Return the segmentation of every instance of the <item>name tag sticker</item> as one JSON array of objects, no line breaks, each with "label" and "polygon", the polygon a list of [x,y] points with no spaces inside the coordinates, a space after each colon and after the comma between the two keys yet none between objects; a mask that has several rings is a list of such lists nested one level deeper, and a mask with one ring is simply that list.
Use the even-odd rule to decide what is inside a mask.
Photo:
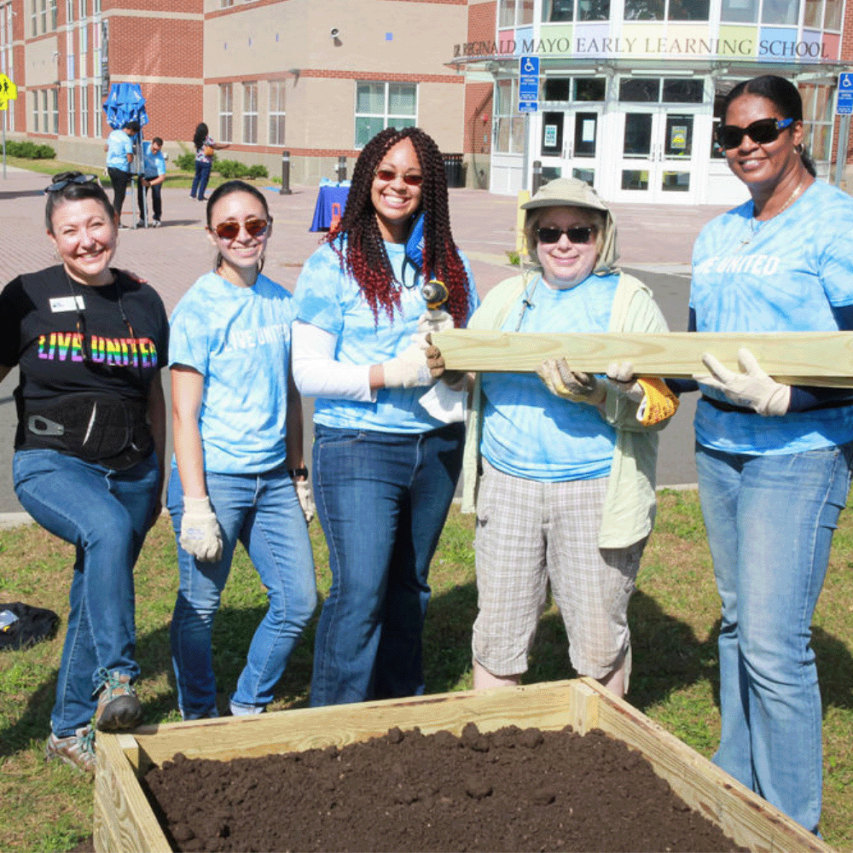
[{"label": "name tag sticker", "polygon": [[49,302],[50,309],[52,313],[60,313],[85,309],[84,299],[82,295],[51,298]]}]

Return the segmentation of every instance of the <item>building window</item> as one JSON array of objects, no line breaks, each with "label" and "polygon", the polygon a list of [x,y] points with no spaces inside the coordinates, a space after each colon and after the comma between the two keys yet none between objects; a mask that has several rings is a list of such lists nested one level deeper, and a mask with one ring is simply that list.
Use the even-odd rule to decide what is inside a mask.
[{"label": "building window", "polygon": [[355,132],[355,148],[362,149],[375,134],[388,127],[402,128],[415,126],[417,115],[417,84],[370,82],[358,82],[356,89]]},{"label": "building window", "polygon": [[40,18],[41,32],[46,33],[48,29],[48,9],[47,0],[40,0]]},{"label": "building window", "polygon": [[93,0],[93,16],[100,15],[101,11],[101,0]]},{"label": "building window", "polygon": [[37,22],[37,0],[32,0],[31,11],[31,25],[32,35],[34,36],[38,35]]},{"label": "building window", "polygon": [[221,8],[225,8],[232,7],[234,4],[234,0],[221,0]]},{"label": "building window", "polygon": [[[710,0],[625,0],[624,20],[628,21],[639,20],[682,20],[708,21],[710,12]],[[730,0],[731,3],[738,0]]]},{"label": "building window", "polygon": [[79,29],[79,53],[81,61],[80,64],[80,74],[81,78],[86,76],[85,71],[89,46],[88,33],[88,27],[84,22]]},{"label": "building window", "polygon": [[500,28],[505,28],[528,25],[533,23],[534,15],[534,4],[533,0],[499,0],[499,7],[498,11]]},{"label": "building window", "polygon": [[621,79],[619,86],[619,100],[623,102],[642,103],[704,103],[704,85],[702,79],[682,78],[632,78]]},{"label": "building window", "polygon": [[67,133],[72,136],[76,134],[75,126],[76,124],[76,90],[74,86],[70,86],[67,90],[68,104],[68,126]]},{"label": "building window", "polygon": [[243,102],[242,106],[243,114],[243,142],[246,144],[257,144],[258,120],[258,84],[255,82],[243,84]]},{"label": "building window", "polygon": [[219,135],[220,141],[231,142],[233,133],[233,89],[232,84],[228,83],[219,85]]},{"label": "building window", "polygon": [[270,81],[269,86],[269,144],[278,146],[285,145],[285,89],[286,81],[281,80],[277,81]]},{"label": "building window", "polygon": [[606,78],[557,78],[547,77],[544,82],[542,97],[544,101],[565,102],[574,101],[587,103],[592,102],[604,102],[606,93]]},{"label": "building window", "polygon": [[800,92],[803,100],[804,142],[812,159],[818,162],[830,162],[833,120],[833,91],[830,86],[815,84],[805,84],[800,86]]},{"label": "building window", "polygon": [[597,20],[610,20],[610,0],[544,0],[542,7],[542,22],[563,22]]},{"label": "building window", "polygon": [[84,84],[80,89],[80,134],[83,136],[89,136],[89,90],[88,86]]},{"label": "building window", "polygon": [[79,20],[82,21],[87,17],[87,0],[79,0]]},{"label": "building window", "polygon": [[58,17],[57,4],[57,0],[50,0],[50,12],[51,30],[54,31],[57,29],[57,21]]},{"label": "building window", "polygon": [[763,0],[761,18],[761,22],[765,24],[790,25],[796,26],[799,19],[799,14],[800,0]]},{"label": "building window", "polygon": [[33,133],[39,133],[40,126],[39,119],[39,105],[38,101],[39,95],[37,91],[32,93],[32,115]]},{"label": "building window", "polygon": [[721,17],[721,21],[726,22],[749,23],[755,23],[758,19],[758,0],[722,0]]},{"label": "building window", "polygon": [[93,89],[93,101],[94,109],[92,135],[95,137],[103,136],[102,131],[103,113],[100,107],[104,99],[102,86],[100,82],[95,82]]},{"label": "building window", "polygon": [[72,23],[74,20],[74,0],[66,0],[66,20],[68,24]]},{"label": "building window", "polygon": [[524,152],[524,118],[517,112],[518,96],[517,80],[499,80],[496,85],[495,104],[495,124],[494,128],[495,136],[495,151],[501,153],[519,154]]}]

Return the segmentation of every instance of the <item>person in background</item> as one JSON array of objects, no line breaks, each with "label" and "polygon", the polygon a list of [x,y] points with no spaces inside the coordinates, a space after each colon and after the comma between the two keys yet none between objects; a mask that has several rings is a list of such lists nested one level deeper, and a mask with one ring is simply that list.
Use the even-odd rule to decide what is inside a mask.
[{"label": "person in background", "polygon": [[[634,380],[631,364],[613,364],[605,378],[578,371],[563,358],[545,360],[536,373],[478,373],[474,386],[465,450],[463,511],[477,511],[475,552],[479,612],[473,628],[473,682],[475,689],[518,684],[528,665],[528,657],[546,601],[548,584],[566,626],[571,663],[579,674],[591,676],[621,697],[627,691],[632,662],[627,610],[645,544],[652,529],[655,512],[655,472],[659,429],[678,407],[674,397],[660,380]],[[527,211],[524,232],[534,269],[496,285],[471,319],[469,329],[526,333],[667,332],[667,325],[647,286],[616,268],[616,226],[608,207],[584,181],[559,178],[544,185],[522,208]],[[427,351],[434,377],[441,374],[445,365],[437,346]]]},{"label": "person in background", "polygon": [[177,539],[180,581],[171,628],[171,645],[180,709],[184,719],[218,716],[210,634],[238,540],[243,544],[268,594],[269,608],[253,635],[246,662],[229,702],[232,715],[260,714],[273,699],[273,691],[317,602],[311,546],[306,525],[314,512],[303,455],[302,403],[291,378],[290,359],[293,301],[289,292],[262,274],[264,255],[273,225],[264,194],[243,181],[228,181],[213,192],[207,206],[207,236],[217,252],[213,270],[200,277],[180,301],[171,318],[172,349],[170,355],[175,456],[169,481],[168,505]]},{"label": "person in background", "polygon": [[[808,829],[817,832],[822,800],[821,700],[811,636],[811,620],[826,573],[833,532],[848,495],[853,457],[853,402],[849,391],[784,386],[767,375],[749,349],[740,350],[738,371],[724,365],[710,353],[703,357],[708,373],[697,377],[702,394],[695,415],[696,457],[700,496],[723,611],[719,638],[721,741],[713,761]],[[728,95],[717,137],[732,171],[748,188],[751,199],[710,222],[701,232],[694,247],[689,329],[702,332],[761,333],[852,330],[853,326],[853,254],[849,251],[853,224],[853,201],[845,192],[815,179],[815,170],[805,151],[802,105],[796,86],[782,77],[766,75],[738,84]]]},{"label": "person in background", "polygon": [[198,124],[194,133],[193,144],[196,152],[195,161],[195,172],[191,188],[190,197],[202,201],[207,201],[205,194],[216,150],[229,148],[231,143],[216,143],[210,135],[208,127],[204,122]]},{"label": "person in background", "polygon": [[[321,614],[316,635],[311,703],[317,706],[423,693],[422,632],[429,597],[428,570],[453,496],[461,464],[464,424],[432,416],[423,397],[432,381],[426,362],[424,334],[448,326],[463,326],[478,303],[470,267],[452,240],[444,163],[436,143],[421,128],[387,129],[370,139],[357,160],[343,217],[305,264],[296,285],[297,313],[294,329],[294,377],[303,395],[315,397],[314,483],[318,513],[329,546],[332,584]],[[421,286],[431,278],[443,281],[449,295],[444,310],[429,311]]]},{"label": "person in background", "polygon": [[106,162],[108,174],[113,188],[113,207],[118,218],[118,228],[125,228],[121,223],[121,215],[127,187],[131,180],[131,166],[133,158],[133,145],[132,138],[140,131],[140,124],[135,120],[130,120],[120,129],[113,130],[109,135],[106,146],[107,157]]},{"label": "person in background", "polygon": [[68,172],[57,175],[47,190],[45,220],[48,234],[61,264],[13,279],[0,294],[0,381],[17,365],[21,376],[15,394],[18,416],[13,472],[16,494],[25,510],[44,528],[76,548],[67,627],[45,755],[94,774],[94,726],[103,732],[134,728],[142,719],[142,708],[133,686],[141,670],[135,659],[135,611],[133,569],[148,529],[159,516],[166,429],[160,370],[168,357],[168,322],[162,301],[153,289],[111,266],[117,243],[117,215],[95,175]]},{"label": "person in background", "polygon": [[153,213],[153,218],[147,225],[155,228],[161,226],[162,208],[162,198],[161,191],[166,175],[166,166],[165,157],[162,151],[163,141],[161,137],[153,137],[152,140],[143,142],[143,174],[137,182],[137,195],[140,218],[136,226],[145,228],[146,222],[145,214],[148,189],[151,189]]}]

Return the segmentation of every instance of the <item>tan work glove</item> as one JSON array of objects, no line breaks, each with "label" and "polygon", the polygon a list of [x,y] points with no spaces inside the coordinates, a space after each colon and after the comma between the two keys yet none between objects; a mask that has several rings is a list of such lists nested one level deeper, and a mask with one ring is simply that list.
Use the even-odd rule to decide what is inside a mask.
[{"label": "tan work glove", "polygon": [[738,361],[741,373],[730,370],[711,354],[705,353],[701,360],[712,373],[706,374],[694,375],[694,379],[700,383],[723,392],[732,403],[742,407],[751,408],[763,416],[780,416],[786,414],[790,405],[791,387],[774,381],[761,367],[749,349],[741,347],[738,351]]},{"label": "tan work glove", "polygon": [[398,356],[382,364],[384,376],[384,387],[389,388],[409,388],[421,386],[427,386],[432,383],[432,379],[424,348],[414,342]]},{"label": "tan work glove", "polygon": [[564,357],[557,359],[546,359],[539,367],[536,372],[551,393],[574,402],[581,402],[596,406],[604,400],[606,392],[605,385],[593,375],[572,370]]},{"label": "tan work glove", "polygon": [[298,479],[294,478],[293,482],[298,500],[307,524],[309,525],[315,514],[316,508],[310,483],[307,477],[304,479]]},{"label": "tan work glove", "polygon": [[182,548],[198,560],[202,562],[214,562],[220,559],[222,552],[222,541],[220,528],[215,514],[212,510],[208,497],[194,498],[185,495],[183,499],[184,507],[179,541]]}]

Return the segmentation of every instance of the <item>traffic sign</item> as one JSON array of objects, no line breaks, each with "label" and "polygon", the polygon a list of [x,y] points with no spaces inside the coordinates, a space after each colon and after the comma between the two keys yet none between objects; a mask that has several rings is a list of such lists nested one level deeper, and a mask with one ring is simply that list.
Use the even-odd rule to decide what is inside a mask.
[{"label": "traffic sign", "polygon": [[17,99],[17,88],[15,83],[4,74],[0,73],[0,100]]},{"label": "traffic sign", "polygon": [[519,101],[519,113],[534,113],[538,111],[538,103],[535,101]]},{"label": "traffic sign", "polygon": [[8,108],[8,100],[5,98],[0,98],[0,111],[5,110]]},{"label": "traffic sign", "polygon": [[853,114],[853,73],[849,72],[839,73],[836,115],[849,115]]},{"label": "traffic sign", "polygon": [[519,88],[518,92],[520,112],[536,112],[539,94],[539,81],[540,61],[538,56],[522,56],[519,61]]}]

